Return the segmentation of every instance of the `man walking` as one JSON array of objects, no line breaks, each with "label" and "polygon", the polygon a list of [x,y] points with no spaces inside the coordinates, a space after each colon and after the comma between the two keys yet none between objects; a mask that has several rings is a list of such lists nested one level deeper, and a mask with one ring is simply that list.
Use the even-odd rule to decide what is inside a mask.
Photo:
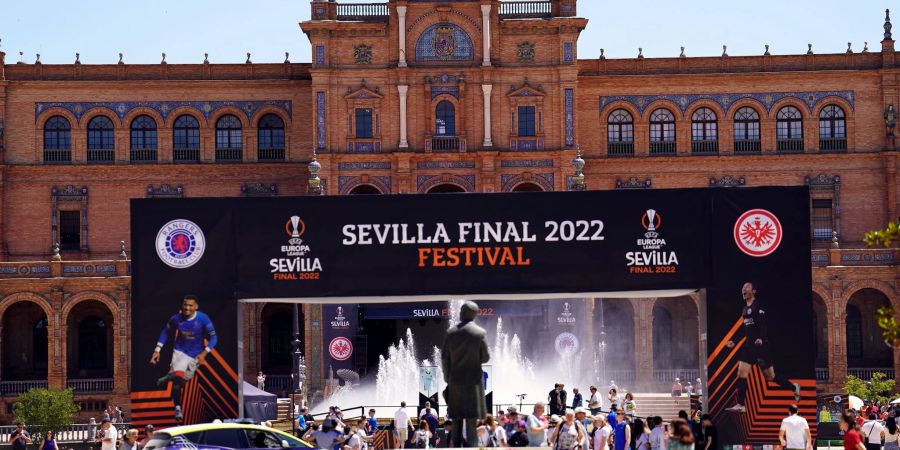
[{"label": "man walking", "polygon": [[104,419],[101,424],[101,429],[103,430],[103,434],[100,439],[101,443],[101,450],[115,450],[116,448],[118,433],[116,428],[112,426],[111,421]]},{"label": "man walking", "polygon": [[885,430],[878,418],[876,414],[873,413],[868,415],[868,421],[865,422],[860,429],[862,435],[864,440],[864,444],[867,450],[881,450],[881,444],[885,437]]},{"label": "man walking", "polygon": [[405,448],[405,445],[409,438],[409,429],[412,425],[410,421],[410,417],[406,411],[406,401],[401,402],[400,408],[395,412],[393,423],[395,440],[396,438],[395,448],[401,449]]},{"label": "man walking", "polygon": [[[746,282],[742,287],[741,291],[745,304],[742,311],[743,325],[742,329],[745,340],[738,353],[738,377],[736,391],[736,404],[728,411],[743,412],[747,411],[744,405],[748,383],[748,378],[753,364],[757,365],[762,371],[767,381],[775,382],[779,387],[793,392],[796,401],[800,400],[800,385],[776,376],[770,353],[770,344],[767,334],[767,320],[765,311],[755,297],[756,291],[751,282]],[[737,335],[725,344],[729,348],[736,347],[735,340],[739,339]]]},{"label": "man walking", "polygon": [[786,450],[806,450],[812,448],[811,436],[807,420],[798,415],[798,407],[792,404],[788,407],[789,415],[782,421],[779,436],[782,447]]},{"label": "man walking", "polygon": [[527,418],[528,447],[539,447],[546,441],[546,431],[549,425],[544,416],[545,408],[544,403],[539,401],[534,405],[533,412]]},{"label": "man walking", "polygon": [[552,415],[557,415],[561,414],[560,407],[559,392],[560,394],[560,384],[556,383],[553,390],[550,391],[548,395],[548,401],[550,413]]}]

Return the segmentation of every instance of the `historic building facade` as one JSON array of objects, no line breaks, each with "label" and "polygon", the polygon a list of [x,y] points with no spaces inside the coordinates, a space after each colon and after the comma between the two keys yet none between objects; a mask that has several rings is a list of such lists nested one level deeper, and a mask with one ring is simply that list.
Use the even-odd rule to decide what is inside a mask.
[{"label": "historic building facade", "polygon": [[[88,413],[108,402],[127,404],[130,345],[130,316],[129,199],[151,197],[308,195],[309,162],[317,158],[323,195],[460,192],[557,191],[580,188],[571,161],[581,152],[587,189],[644,189],[690,187],[725,189],[770,185],[811,186],[813,298],[817,333],[817,373],[822,389],[835,389],[849,372],[865,376],[877,368],[899,377],[900,354],[882,343],[872,312],[884,304],[900,309],[896,249],[865,249],[863,234],[898,217],[897,154],[892,136],[900,73],[888,18],[880,48],[832,54],[734,56],[607,59],[577,59],[578,38],[589,21],[577,15],[577,0],[510,1],[486,0],[393,0],[375,5],[312,1],[311,19],[300,24],[312,47],[312,63],[247,63],[182,65],[117,63],[110,65],[10,63],[0,51],[0,403],[7,405],[32,386],[73,386]],[[663,299],[618,300],[616,326],[631,336],[638,359],[621,374],[643,385],[667,381],[679,367],[653,367],[660,344],[694,334],[698,321],[694,303]],[[253,305],[246,308],[248,375],[261,368],[285,381],[289,369],[289,309],[281,305]],[[313,389],[322,389],[328,376],[321,357],[321,307],[303,306],[304,342]],[[646,330],[654,325],[670,334],[649,339]]]}]

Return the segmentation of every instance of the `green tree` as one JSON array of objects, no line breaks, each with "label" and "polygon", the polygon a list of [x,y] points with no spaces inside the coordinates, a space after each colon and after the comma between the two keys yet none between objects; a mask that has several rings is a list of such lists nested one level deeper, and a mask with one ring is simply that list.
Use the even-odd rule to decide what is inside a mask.
[{"label": "green tree", "polygon": [[867,381],[856,377],[852,375],[848,376],[844,388],[847,393],[865,400],[879,401],[883,404],[892,400],[891,395],[894,392],[895,380],[887,378],[885,374],[880,372],[875,372],[872,376],[871,380]]},{"label": "green tree", "polygon": [[75,414],[79,411],[79,407],[73,400],[73,388],[63,389],[31,389],[20,397],[14,405],[14,412],[17,420],[25,423],[35,442],[39,442],[39,437],[47,431],[59,432],[70,425]]},{"label": "green tree", "polygon": [[890,221],[884,229],[869,231],[864,236],[864,240],[869,247],[882,246],[885,248],[890,248],[893,241],[900,238],[900,224]]}]

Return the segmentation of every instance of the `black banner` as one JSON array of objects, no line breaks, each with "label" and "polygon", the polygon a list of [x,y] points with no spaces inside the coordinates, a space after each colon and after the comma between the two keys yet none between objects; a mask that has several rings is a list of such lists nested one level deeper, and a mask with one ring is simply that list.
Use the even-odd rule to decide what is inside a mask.
[{"label": "black banner", "polygon": [[[133,404],[155,424],[172,414],[169,405],[181,400],[192,421],[223,414],[236,387],[236,303],[238,299],[296,299],[330,304],[323,312],[323,347],[336,346],[323,363],[333,365],[353,360],[346,347],[358,318],[356,302],[375,303],[413,296],[436,300],[453,296],[508,298],[540,294],[639,293],[648,297],[664,295],[647,291],[707,289],[710,412],[723,424],[724,443],[772,444],[783,409],[794,400],[794,382],[801,387],[801,412],[812,418],[815,409],[811,293],[808,190],[804,187],[768,188],[607,191],[426,196],[422,195],[201,199],[137,199],[132,201],[134,263],[133,360]],[[148,363],[159,336],[169,321],[188,328],[195,319],[179,310],[185,294],[198,295],[200,311],[207,313],[218,334],[218,343],[197,370],[199,381],[178,380],[178,371],[164,379],[173,344],[178,350],[178,337],[165,344],[159,364]],[[550,314],[560,335],[558,350],[571,348],[564,330],[576,327],[583,312],[561,299]],[[184,399],[175,400],[175,383],[183,383]],[[747,375],[737,369],[739,360],[747,363]]]}]

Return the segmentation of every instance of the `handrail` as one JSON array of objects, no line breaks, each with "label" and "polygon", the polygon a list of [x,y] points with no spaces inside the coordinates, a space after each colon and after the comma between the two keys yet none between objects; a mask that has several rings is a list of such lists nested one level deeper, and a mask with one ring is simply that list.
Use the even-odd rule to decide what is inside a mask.
[{"label": "handrail", "polygon": [[552,2],[548,0],[540,0],[536,1],[512,1],[500,3],[499,14],[501,19],[530,18],[543,18],[552,16]]}]

